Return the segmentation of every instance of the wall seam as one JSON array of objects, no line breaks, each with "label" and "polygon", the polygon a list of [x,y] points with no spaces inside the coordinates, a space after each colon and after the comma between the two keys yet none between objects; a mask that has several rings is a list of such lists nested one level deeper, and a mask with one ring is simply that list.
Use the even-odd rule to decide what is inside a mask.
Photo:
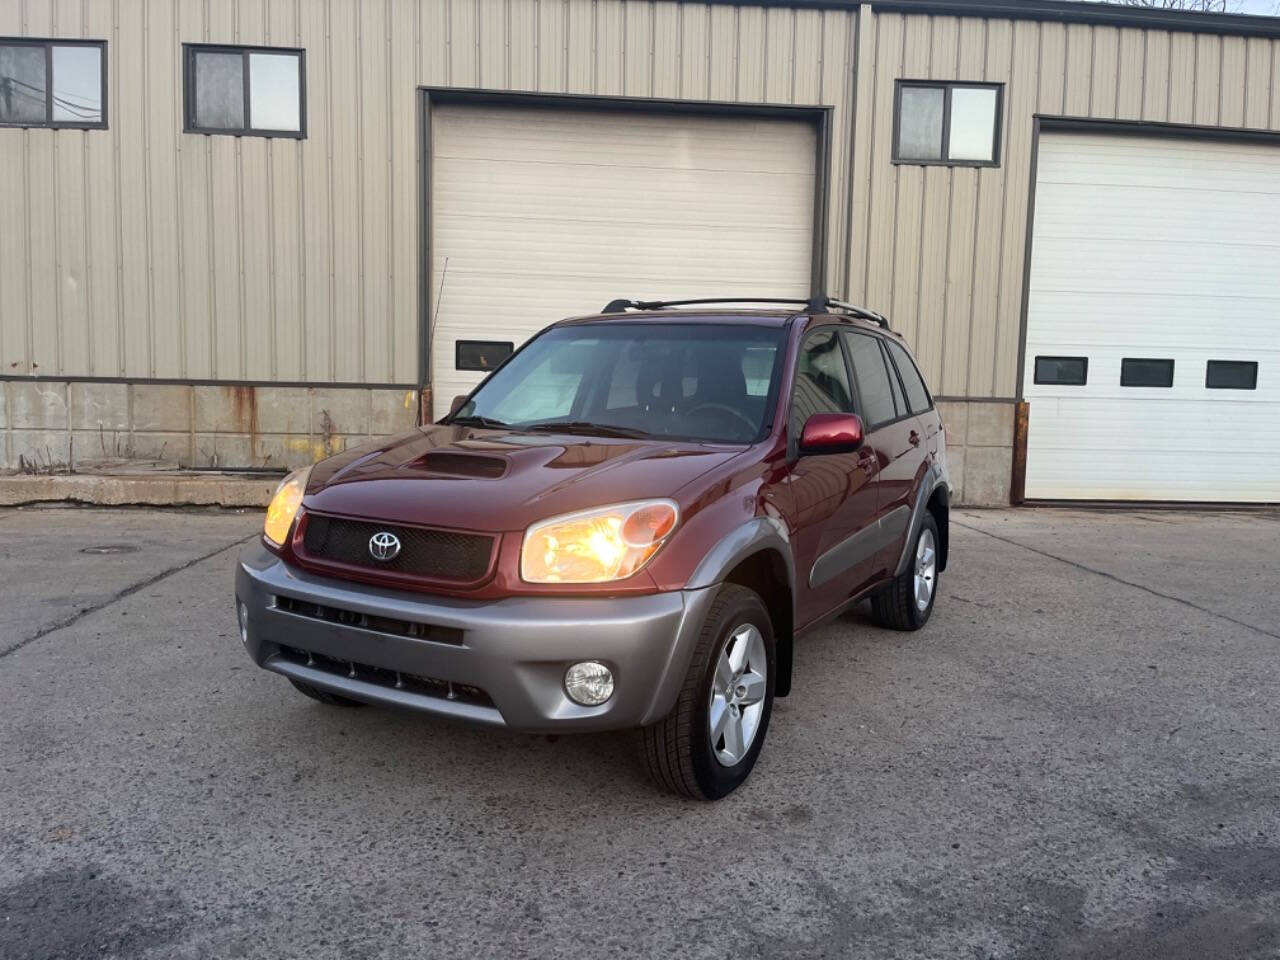
[{"label": "wall seam", "polygon": [[354,5],[352,11],[355,29],[354,36],[356,91],[355,117],[357,182],[360,190],[357,203],[358,263],[359,288],[358,295],[358,359],[359,379],[367,381],[369,322],[367,304],[366,222],[364,197],[365,177],[364,99],[363,52],[364,29],[362,5]]},{"label": "wall seam", "polygon": [[173,7],[173,34],[170,40],[170,47],[174,60],[173,80],[179,112],[176,121],[178,125],[174,143],[175,185],[174,208],[176,232],[176,245],[178,286],[177,295],[178,314],[176,318],[179,348],[179,373],[184,377],[189,375],[188,362],[185,263],[183,203],[183,135],[181,131],[184,109],[184,90],[182,82],[181,4],[175,3]]},{"label": "wall seam", "polygon": [[860,5],[850,17],[847,29],[846,61],[845,65],[848,78],[846,86],[847,110],[849,129],[844,148],[846,152],[845,193],[844,239],[839,254],[843,260],[841,284],[838,297],[848,300],[851,296],[851,260],[853,248],[854,184],[857,171],[856,154],[858,111],[858,69],[862,9]]},{"label": "wall seam", "polygon": [[[111,126],[113,150],[113,182],[115,198],[116,280],[117,373],[124,376],[126,370],[127,332],[125,322],[123,291],[123,239],[120,146],[120,129],[118,123]],[[119,50],[120,33],[119,24],[119,0],[112,0],[112,49]],[[119,90],[119,76],[118,57],[110,57],[109,73],[111,89]]]},{"label": "wall seam", "polygon": [[[388,307],[384,321],[388,325],[386,368],[389,379],[395,379],[395,370],[397,322],[395,274],[397,240],[395,228],[396,220],[396,174],[394,141],[397,119],[395,109],[388,109],[386,148],[386,173],[388,186],[387,195],[386,222],[388,252],[385,274]],[[393,6],[391,0],[386,0],[384,37],[386,68],[386,98],[389,106],[395,103],[393,71],[394,60],[393,25]]]},{"label": "wall seam", "polygon": [[[891,255],[889,277],[889,316],[896,316],[897,271],[898,260],[897,253],[897,242],[900,214],[901,168],[893,165],[894,210],[891,241]],[[898,55],[896,74],[901,76],[904,70],[906,40],[908,32],[906,28],[906,16],[898,17],[902,23],[901,40]]]},{"label": "wall seam", "polygon": [[[336,380],[337,336],[336,305],[336,279],[335,275],[336,245],[333,157],[334,132],[332,118],[333,88],[333,69],[326,69],[326,107],[330,112],[330,118],[326,123],[326,166],[328,215],[327,219],[328,245],[327,270],[328,298],[328,367],[330,380]],[[332,10],[333,0],[325,0],[325,42],[326,64],[332,64]],[[446,57],[446,72],[452,69]],[[446,34],[446,49],[448,43]]]}]

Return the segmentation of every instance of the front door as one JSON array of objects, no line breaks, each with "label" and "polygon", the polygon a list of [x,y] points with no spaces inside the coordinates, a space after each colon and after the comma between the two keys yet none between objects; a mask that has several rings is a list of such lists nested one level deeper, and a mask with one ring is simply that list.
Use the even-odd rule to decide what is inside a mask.
[{"label": "front door", "polygon": [[[797,594],[796,617],[798,628],[816,620],[855,594],[871,578],[873,554],[865,552],[862,534],[875,524],[877,459],[866,446],[853,453],[804,456],[793,459],[787,479],[794,504],[793,523],[796,563]],[[801,346],[791,396],[787,428],[792,454],[796,453],[804,423],[812,414],[834,412],[857,413],[841,339],[834,328],[821,328],[807,333]]]}]

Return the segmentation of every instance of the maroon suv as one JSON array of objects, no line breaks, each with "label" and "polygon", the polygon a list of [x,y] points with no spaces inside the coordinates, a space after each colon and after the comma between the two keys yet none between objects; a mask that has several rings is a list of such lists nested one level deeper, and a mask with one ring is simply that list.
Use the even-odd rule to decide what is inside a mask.
[{"label": "maroon suv", "polygon": [[336,456],[285,478],[269,509],[262,540],[243,551],[236,575],[237,609],[245,648],[260,666],[284,675],[303,693],[329,704],[382,703],[513,730],[550,733],[638,728],[646,765],[661,785],[695,798],[722,798],[746,779],[763,745],[774,698],[790,692],[794,638],[866,596],[884,625],[912,631],[928,621],[947,557],[949,496],[943,424],[906,346],[878,315],[842,303],[744,310],[617,301],[602,314],[558,322],[530,340],[439,423]]}]

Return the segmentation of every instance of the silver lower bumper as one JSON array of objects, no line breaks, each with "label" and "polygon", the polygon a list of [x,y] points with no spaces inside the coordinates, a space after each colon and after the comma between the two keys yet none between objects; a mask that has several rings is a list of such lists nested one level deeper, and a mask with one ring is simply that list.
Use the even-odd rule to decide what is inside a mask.
[{"label": "silver lower bumper", "polygon": [[[533,732],[559,732],[629,728],[653,723],[670,712],[686,671],[715,588],[616,598],[517,597],[485,602],[428,596],[329,579],[288,566],[259,543],[243,549],[236,573],[236,597],[247,608],[246,650],[258,665],[326,690],[360,700],[401,706],[460,720]],[[602,661],[614,672],[616,690],[609,701],[595,708],[570,702],[562,686],[567,666],[586,659]]]}]

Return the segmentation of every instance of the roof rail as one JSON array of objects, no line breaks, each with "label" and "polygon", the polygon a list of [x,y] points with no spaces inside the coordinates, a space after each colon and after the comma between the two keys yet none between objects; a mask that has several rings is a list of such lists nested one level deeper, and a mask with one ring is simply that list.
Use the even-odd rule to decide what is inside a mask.
[{"label": "roof rail", "polygon": [[778,304],[802,306],[811,310],[830,308],[839,309],[853,316],[876,323],[883,329],[889,330],[888,320],[881,314],[853,304],[831,298],[813,299],[801,298],[743,297],[739,298],[703,298],[667,301],[643,301],[616,299],[609,302],[601,312],[607,314],[624,312],[630,309],[643,311],[664,309],[670,307],[717,304]]}]

